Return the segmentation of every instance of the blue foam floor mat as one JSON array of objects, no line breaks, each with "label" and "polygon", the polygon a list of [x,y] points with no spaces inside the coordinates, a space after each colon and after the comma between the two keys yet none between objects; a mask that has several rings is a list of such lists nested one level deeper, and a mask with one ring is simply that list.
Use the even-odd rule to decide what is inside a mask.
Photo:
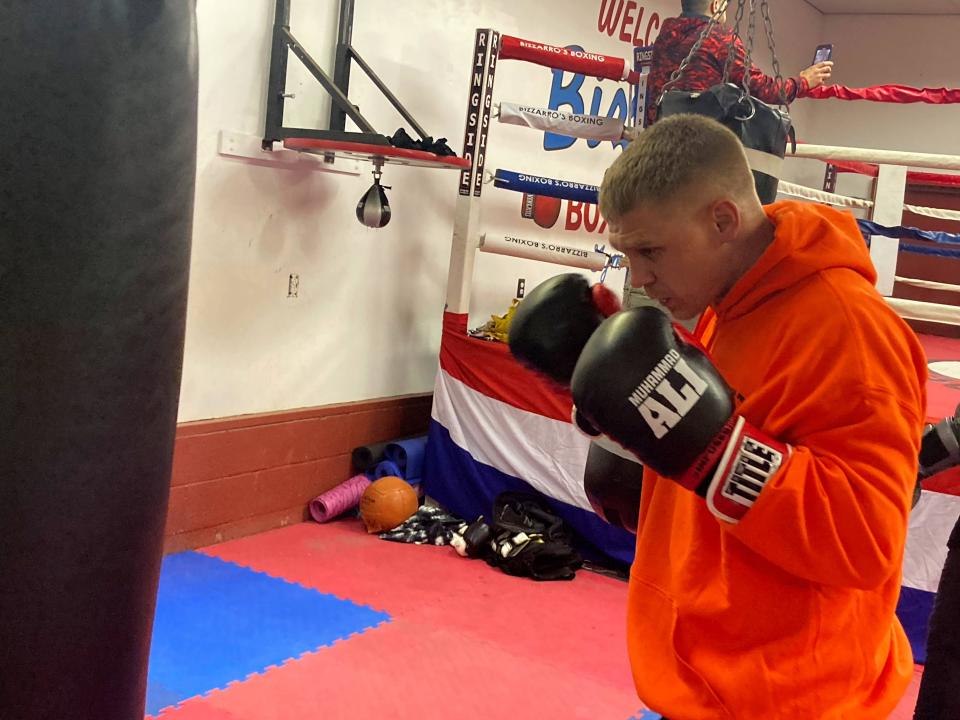
[{"label": "blue foam floor mat", "polygon": [[165,557],[162,567],[148,674],[147,712],[152,715],[192,697],[199,696],[263,670],[389,621],[388,614],[193,551]]}]

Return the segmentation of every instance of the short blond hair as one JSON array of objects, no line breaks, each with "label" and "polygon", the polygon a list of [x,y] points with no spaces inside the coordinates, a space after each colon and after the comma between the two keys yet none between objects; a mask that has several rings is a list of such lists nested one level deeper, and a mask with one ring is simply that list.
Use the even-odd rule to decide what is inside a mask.
[{"label": "short blond hair", "polygon": [[663,119],[641,133],[605,172],[599,195],[600,212],[606,220],[617,220],[641,205],[651,201],[661,203],[676,199],[685,193],[702,191],[709,188],[739,196],[745,193],[755,193],[754,182],[742,144],[735,134],[718,122],[701,115],[681,114]]}]

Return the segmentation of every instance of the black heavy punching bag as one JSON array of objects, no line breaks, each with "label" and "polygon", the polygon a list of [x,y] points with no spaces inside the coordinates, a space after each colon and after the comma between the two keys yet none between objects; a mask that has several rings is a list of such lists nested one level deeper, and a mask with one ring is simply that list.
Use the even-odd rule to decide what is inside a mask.
[{"label": "black heavy punching bag", "polygon": [[6,0],[0,3],[0,379],[2,410],[0,480],[0,717],[4,720],[142,720],[147,664],[167,502],[181,371],[195,175],[197,86],[195,13],[193,0]]},{"label": "black heavy punching bag", "polygon": [[[926,662],[913,720],[954,720],[960,717],[960,520],[958,520],[947,543],[948,550],[928,628]],[[954,415],[926,428],[922,437],[920,453],[920,476],[925,478],[960,464],[960,405]]]},{"label": "black heavy punching bag", "polygon": [[929,625],[926,662],[914,715],[914,720],[954,720],[960,717],[960,520],[958,520],[948,542],[948,553],[940,581]]}]

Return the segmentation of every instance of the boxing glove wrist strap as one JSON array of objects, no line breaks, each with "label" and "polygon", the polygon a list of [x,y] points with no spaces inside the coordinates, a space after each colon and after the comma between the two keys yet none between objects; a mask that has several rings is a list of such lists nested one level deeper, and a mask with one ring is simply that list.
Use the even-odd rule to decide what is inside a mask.
[{"label": "boxing glove wrist strap", "polygon": [[[768,482],[788,459],[792,451],[790,446],[768,436],[739,416],[732,416],[712,439],[708,447],[685,472],[670,479],[705,499],[710,510],[720,519],[730,523],[737,523],[753,505]],[[573,424],[584,434],[594,439],[601,435],[573,408]]]},{"label": "boxing glove wrist strap", "polygon": [[791,446],[771,438],[750,424],[742,417],[738,416],[719,463],[706,490],[706,501],[709,509],[721,520],[735,524],[741,520],[755,503],[765,487],[787,461],[792,451]]},{"label": "boxing glove wrist strap", "polygon": [[681,474],[671,478],[685,488],[705,498],[713,473],[730,442],[738,420],[737,416],[731,416],[721,428],[713,437],[707,447],[693,463]]}]

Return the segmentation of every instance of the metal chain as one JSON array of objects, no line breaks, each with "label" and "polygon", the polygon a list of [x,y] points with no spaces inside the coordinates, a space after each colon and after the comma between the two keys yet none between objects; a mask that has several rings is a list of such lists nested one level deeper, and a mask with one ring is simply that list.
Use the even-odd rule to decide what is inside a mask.
[{"label": "metal chain", "polygon": [[770,13],[769,4],[767,0],[762,0],[761,5],[761,12],[763,17],[768,44],[772,59],[773,72],[778,85],[780,98],[782,106],[788,107],[789,103],[787,99],[784,82],[776,49],[774,28]]},{"label": "metal chain", "polygon": [[756,9],[755,0],[749,0],[750,6],[750,11],[748,27],[748,37],[746,45],[746,54],[743,79],[742,85],[747,96],[751,96],[750,88],[751,76],[751,70],[753,66],[752,55],[755,43],[756,27]]},{"label": "metal chain", "polygon": [[[749,2],[750,11],[747,23],[747,40],[745,44],[745,65],[742,85],[748,98],[750,95],[750,70],[752,66],[752,56],[756,33],[756,6],[759,1],[760,9],[769,50],[771,54],[774,76],[777,82],[781,105],[788,106],[783,78],[775,43],[775,34],[768,0],[737,0],[737,9],[723,73],[723,83],[729,82],[736,53],[736,41],[740,34],[746,7]],[[711,32],[719,23],[719,19],[728,8],[732,0],[728,0],[720,6],[711,18],[686,57],[662,88],[657,104],[661,103],[667,91],[677,84]]]},{"label": "metal chain", "polygon": [[736,51],[736,41],[740,34],[740,29],[743,18],[745,4],[746,0],[738,0],[738,5],[735,20],[727,50],[727,57],[725,62],[722,82],[725,84],[729,82],[734,59]]},{"label": "metal chain", "polygon": [[660,105],[668,90],[680,80],[683,74],[701,48],[707,38],[719,22],[720,18],[726,9],[728,2],[724,2],[713,15],[686,57],[664,85],[657,100],[657,105]]}]

